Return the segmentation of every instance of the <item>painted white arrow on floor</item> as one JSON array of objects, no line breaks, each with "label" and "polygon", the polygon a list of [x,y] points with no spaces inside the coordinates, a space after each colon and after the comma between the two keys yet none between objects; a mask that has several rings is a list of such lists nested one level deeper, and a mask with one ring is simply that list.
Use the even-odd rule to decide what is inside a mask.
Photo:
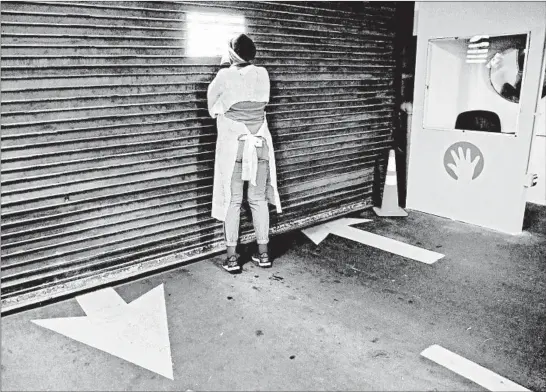
[{"label": "painted white arrow on floor", "polygon": [[32,320],[33,323],[61,334],[80,342],[118,357],[173,380],[173,372],[163,283],[128,304],[120,297],[114,289],[109,288],[77,297],[77,301],[85,312],[87,316],[36,320]]},{"label": "painted white arrow on floor", "polygon": [[342,218],[337,220],[302,230],[303,233],[308,237],[317,245],[329,235],[327,234],[333,234],[392,253],[428,264],[432,264],[442,258],[445,255],[395,240],[351,227],[351,225],[372,221],[370,219]]}]

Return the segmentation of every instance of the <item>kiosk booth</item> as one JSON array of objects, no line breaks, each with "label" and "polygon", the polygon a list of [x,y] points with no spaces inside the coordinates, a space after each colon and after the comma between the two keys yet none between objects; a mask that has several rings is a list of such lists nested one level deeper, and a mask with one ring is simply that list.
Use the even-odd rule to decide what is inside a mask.
[{"label": "kiosk booth", "polygon": [[544,110],[546,90],[544,78],[546,25],[546,2],[425,2],[419,3],[416,15],[417,50],[413,114],[409,147],[409,165],[407,207],[416,210],[513,234],[521,233],[528,189],[535,181],[533,174],[528,172],[532,142],[536,134],[544,131]]}]

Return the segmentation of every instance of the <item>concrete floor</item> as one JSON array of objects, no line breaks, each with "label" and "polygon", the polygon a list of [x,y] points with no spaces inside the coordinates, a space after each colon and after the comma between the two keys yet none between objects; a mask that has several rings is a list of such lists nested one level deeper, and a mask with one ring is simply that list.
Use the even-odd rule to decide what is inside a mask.
[{"label": "concrete floor", "polygon": [[392,390],[449,391],[484,390],[480,386],[420,356],[421,351],[433,344],[438,344],[507,378],[534,391],[546,390],[546,299],[546,209],[531,205],[524,234],[512,237],[417,212],[402,220],[380,219],[356,227],[446,254],[445,258],[432,265],[426,265],[331,235],[317,247],[299,232],[275,238],[272,244],[276,258],[273,269],[265,270],[246,263],[242,274],[231,276],[220,268],[221,257],[193,264],[131,283],[118,286],[116,290],[128,302],[164,282],[174,370],[174,381],[35,325],[28,320],[35,319],[84,315],[77,302],[70,300],[5,317],[2,321],[2,390],[105,390],[179,391],[194,390]]}]

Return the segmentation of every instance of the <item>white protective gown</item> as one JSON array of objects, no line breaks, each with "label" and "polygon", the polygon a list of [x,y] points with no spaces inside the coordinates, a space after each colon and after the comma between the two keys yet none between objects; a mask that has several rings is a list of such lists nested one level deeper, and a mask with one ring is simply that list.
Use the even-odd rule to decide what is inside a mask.
[{"label": "white protective gown", "polygon": [[207,95],[209,112],[212,118],[217,118],[218,137],[216,145],[212,208],[212,217],[224,222],[231,199],[231,181],[236,159],[240,135],[246,137],[243,159],[243,180],[246,172],[250,181],[254,181],[257,164],[257,155],[254,145],[256,136],[263,137],[269,148],[269,177],[267,183],[266,196],[269,203],[276,206],[277,213],[281,212],[280,198],[278,192],[275,160],[271,135],[267,123],[266,119],[257,133],[252,135],[244,123],[234,121],[224,116],[231,106],[239,102],[251,101],[256,102],[269,102],[270,86],[269,76],[266,68],[249,65],[240,69],[234,66],[220,70],[209,86]]}]

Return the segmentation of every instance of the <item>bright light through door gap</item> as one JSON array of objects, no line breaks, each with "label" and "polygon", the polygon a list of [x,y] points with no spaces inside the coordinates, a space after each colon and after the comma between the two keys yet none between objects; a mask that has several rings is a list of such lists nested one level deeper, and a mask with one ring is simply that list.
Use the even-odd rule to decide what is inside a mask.
[{"label": "bright light through door gap", "polygon": [[187,28],[186,55],[192,57],[215,57],[223,55],[225,53],[228,40],[236,34],[245,33],[245,17],[238,15],[233,15],[192,12],[187,14]]}]

